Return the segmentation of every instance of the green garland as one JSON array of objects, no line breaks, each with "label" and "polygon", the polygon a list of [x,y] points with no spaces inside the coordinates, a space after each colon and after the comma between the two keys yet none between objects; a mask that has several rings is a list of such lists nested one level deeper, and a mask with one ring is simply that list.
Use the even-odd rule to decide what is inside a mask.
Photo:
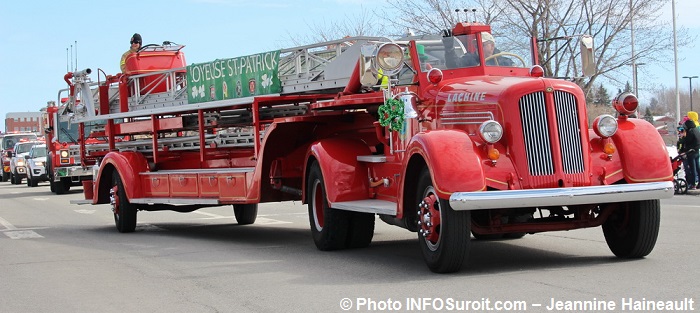
[{"label": "green garland", "polygon": [[391,98],[386,100],[384,104],[380,105],[378,109],[379,118],[379,122],[381,126],[387,126],[388,124],[390,130],[397,131],[401,130],[403,128],[404,118],[403,116],[404,112],[404,105],[403,101],[398,100]]}]

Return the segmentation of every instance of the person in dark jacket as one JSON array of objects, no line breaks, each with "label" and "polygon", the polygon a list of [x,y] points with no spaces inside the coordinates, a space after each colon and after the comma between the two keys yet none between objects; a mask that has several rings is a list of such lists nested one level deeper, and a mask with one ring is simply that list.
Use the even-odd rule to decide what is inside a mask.
[{"label": "person in dark jacket", "polygon": [[686,181],[687,181],[689,190],[696,189],[696,185],[698,182],[698,170],[700,170],[700,160],[698,159],[700,147],[700,131],[692,120],[686,120],[683,125],[686,131],[686,135],[681,147],[681,151],[678,153],[686,153],[686,158],[688,165],[688,169],[686,172]]}]

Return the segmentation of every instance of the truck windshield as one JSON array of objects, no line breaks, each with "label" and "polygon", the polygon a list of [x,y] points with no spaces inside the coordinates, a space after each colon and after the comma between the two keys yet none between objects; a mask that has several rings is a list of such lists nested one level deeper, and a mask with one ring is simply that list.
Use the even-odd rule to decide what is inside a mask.
[{"label": "truck windshield", "polygon": [[26,153],[30,151],[31,147],[35,145],[35,143],[23,143],[17,145],[15,150],[14,153],[17,154]]},{"label": "truck windshield", "polygon": [[[64,143],[77,143],[80,138],[79,133],[79,128],[78,124],[71,124],[67,121],[60,121],[59,124],[58,135],[58,141]],[[103,120],[99,121],[87,122],[84,123],[85,128],[84,131],[85,138],[87,138],[94,129],[98,128],[102,128],[106,122]]]},{"label": "truck windshield", "polygon": [[37,136],[34,134],[24,134],[20,135],[6,135],[6,136],[2,138],[2,149],[12,149],[17,142],[24,141],[29,141],[36,140]]},{"label": "truck windshield", "polygon": [[71,142],[73,143],[77,143],[79,138],[79,128],[77,124],[71,124],[67,121],[60,121],[58,131],[57,137],[58,135],[58,141],[62,143],[67,143]]},{"label": "truck windshield", "polygon": [[47,155],[46,146],[41,146],[39,147],[34,147],[33,152],[33,157],[46,157]]},{"label": "truck windshield", "polygon": [[519,45],[518,43],[503,37],[495,37],[488,34],[482,35],[482,52],[478,48],[477,41],[477,36],[473,34],[442,38],[440,42],[433,41],[429,42],[418,42],[423,46],[418,48],[421,59],[421,66],[424,67],[428,64],[432,67],[441,69],[464,68],[475,67],[480,65],[480,54],[483,54],[486,67],[519,67],[530,68],[532,65],[532,59],[530,50],[526,41]]}]

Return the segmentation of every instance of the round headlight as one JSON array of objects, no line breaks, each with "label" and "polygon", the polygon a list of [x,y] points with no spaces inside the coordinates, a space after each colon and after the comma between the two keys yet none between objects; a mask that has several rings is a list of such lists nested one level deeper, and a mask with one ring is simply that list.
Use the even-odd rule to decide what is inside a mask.
[{"label": "round headlight", "polygon": [[593,122],[593,128],[595,133],[599,136],[603,138],[607,138],[613,136],[616,132],[618,128],[618,124],[616,119],[610,115],[601,115],[596,118]]},{"label": "round headlight", "polygon": [[493,120],[489,120],[484,122],[480,125],[479,132],[481,138],[485,141],[489,143],[494,143],[500,140],[503,133],[503,129],[499,122]]},{"label": "round headlight", "polygon": [[60,153],[60,157],[63,158],[68,158],[69,156],[69,152],[66,150],[61,150]]},{"label": "round headlight", "polygon": [[377,64],[383,71],[388,72],[394,72],[398,70],[403,64],[403,59],[404,55],[403,50],[400,46],[394,43],[388,43],[381,45],[377,52]]}]

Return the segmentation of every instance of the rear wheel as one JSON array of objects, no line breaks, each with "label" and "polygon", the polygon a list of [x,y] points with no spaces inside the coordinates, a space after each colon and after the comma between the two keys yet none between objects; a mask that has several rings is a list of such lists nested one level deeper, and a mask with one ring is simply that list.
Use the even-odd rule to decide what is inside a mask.
[{"label": "rear wheel", "polygon": [[606,241],[610,249],[617,257],[624,258],[641,258],[649,254],[653,249],[657,240],[660,223],[660,200],[646,200],[636,202],[622,203],[620,208],[609,217],[602,226]]},{"label": "rear wheel", "polygon": [[324,185],[324,180],[318,162],[314,162],[309,172],[307,184],[307,198],[310,226],[314,242],[319,250],[334,250],[346,248],[347,244],[350,214],[351,212],[340,210],[330,208],[326,199],[326,191]]},{"label": "rear wheel", "polygon": [[5,172],[4,173],[4,169],[2,175],[2,176],[0,180],[1,182],[5,182],[9,180],[10,176],[9,173]]},{"label": "rear wheel", "polygon": [[375,223],[375,214],[358,212],[347,212],[351,215],[348,230],[347,247],[352,248],[363,248],[369,246],[373,238]]},{"label": "rear wheel", "polygon": [[116,169],[115,169],[112,176],[112,187],[110,190],[110,204],[111,202],[116,227],[119,232],[124,233],[133,232],[135,229],[137,221],[137,206],[133,204],[129,203],[122,181]]},{"label": "rear wheel", "polygon": [[418,217],[419,229],[418,236],[421,249],[425,262],[431,271],[438,273],[448,273],[460,270],[464,261],[468,258],[470,239],[471,216],[469,211],[456,211],[451,208],[448,201],[438,197],[428,169],[424,169],[420,176],[418,187],[416,202],[418,206]]},{"label": "rear wheel", "polygon": [[257,204],[234,204],[233,207],[235,217],[239,225],[244,225],[253,224],[256,220],[258,208]]}]

